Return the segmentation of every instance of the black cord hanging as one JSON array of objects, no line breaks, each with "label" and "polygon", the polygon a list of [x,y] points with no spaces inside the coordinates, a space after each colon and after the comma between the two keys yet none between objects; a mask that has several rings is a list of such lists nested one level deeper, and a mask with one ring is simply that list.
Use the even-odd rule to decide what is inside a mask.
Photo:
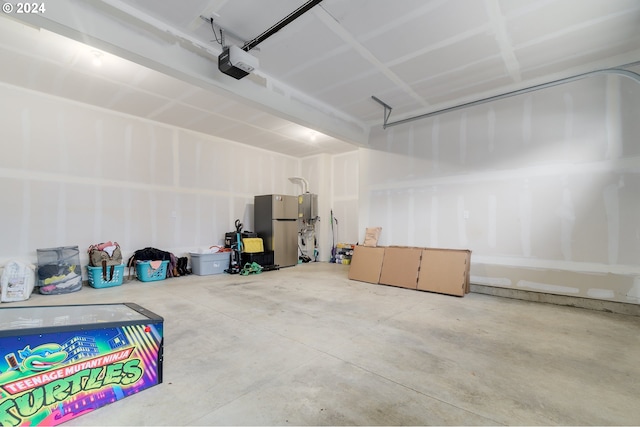
[{"label": "black cord hanging", "polygon": [[214,21],[213,18],[210,18],[210,23],[212,30],[213,33],[216,40],[223,48],[225,47],[224,40],[224,35],[223,31],[224,31],[221,27],[220,30],[220,39],[218,39],[218,36],[215,28],[213,22]]}]

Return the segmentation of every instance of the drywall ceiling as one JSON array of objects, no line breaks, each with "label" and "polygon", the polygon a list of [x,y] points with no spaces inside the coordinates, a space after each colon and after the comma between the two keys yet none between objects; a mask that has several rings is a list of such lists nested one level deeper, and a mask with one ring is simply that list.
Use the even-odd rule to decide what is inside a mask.
[{"label": "drywall ceiling", "polygon": [[[370,127],[383,125],[383,108],[371,98],[372,94],[393,108],[390,122],[598,69],[618,67],[640,61],[640,3],[636,0],[325,0],[249,52],[260,60],[258,71],[238,81],[217,71],[217,57],[222,48],[215,38],[223,27],[226,43],[240,45],[257,36],[306,2],[301,0],[58,0],[45,3],[46,12],[25,14],[9,13],[0,19],[0,57],[5,65],[0,72],[3,81],[299,157],[322,153],[337,154],[367,145]],[[102,68],[92,67],[92,47],[102,52]]]}]

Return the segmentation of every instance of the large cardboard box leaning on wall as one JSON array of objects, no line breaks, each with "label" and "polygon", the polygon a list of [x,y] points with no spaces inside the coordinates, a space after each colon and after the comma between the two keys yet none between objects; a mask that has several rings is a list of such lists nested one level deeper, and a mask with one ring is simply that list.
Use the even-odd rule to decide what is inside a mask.
[{"label": "large cardboard box leaning on wall", "polygon": [[385,247],[369,247],[358,245],[354,247],[354,249],[349,270],[348,277],[350,280],[354,280],[377,284],[379,282],[383,261],[385,251]]},{"label": "large cardboard box leaning on wall", "polygon": [[469,292],[470,258],[471,251],[467,250],[439,249],[427,248],[422,250],[422,255],[418,280],[417,289],[422,290],[458,296],[463,296]]},{"label": "large cardboard box leaning on wall", "polygon": [[385,248],[381,274],[379,282],[381,284],[402,287],[412,289],[417,289],[418,273],[423,248],[392,246]]},{"label": "large cardboard box leaning on wall", "polygon": [[356,280],[370,283],[396,286],[462,297],[469,292],[470,262],[471,251],[467,250],[389,246],[391,247],[375,247],[355,246],[348,277],[351,280]]}]

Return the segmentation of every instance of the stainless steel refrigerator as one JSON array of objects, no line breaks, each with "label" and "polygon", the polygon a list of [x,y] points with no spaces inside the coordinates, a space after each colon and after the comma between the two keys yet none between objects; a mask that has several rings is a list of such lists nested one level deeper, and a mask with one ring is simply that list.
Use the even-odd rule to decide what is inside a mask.
[{"label": "stainless steel refrigerator", "polygon": [[274,252],[274,264],[284,267],[297,265],[298,259],[298,200],[297,196],[279,195],[261,195],[254,197],[254,228],[259,237],[263,239],[265,250]]}]

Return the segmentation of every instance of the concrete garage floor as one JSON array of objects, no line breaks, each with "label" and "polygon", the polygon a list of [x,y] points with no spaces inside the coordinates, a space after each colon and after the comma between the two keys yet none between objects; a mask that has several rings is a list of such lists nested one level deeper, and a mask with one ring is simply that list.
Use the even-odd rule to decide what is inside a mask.
[{"label": "concrete garage floor", "polygon": [[102,289],[85,288],[77,293],[58,296],[33,295],[30,300],[10,305],[46,305],[111,302],[135,302],[165,318],[164,383],[65,423],[69,426],[164,425],[636,425],[640,424],[640,317],[523,301],[472,293],[461,298],[347,280],[347,266],[313,263],[251,276],[190,276],[149,283],[132,281],[118,287]]}]

